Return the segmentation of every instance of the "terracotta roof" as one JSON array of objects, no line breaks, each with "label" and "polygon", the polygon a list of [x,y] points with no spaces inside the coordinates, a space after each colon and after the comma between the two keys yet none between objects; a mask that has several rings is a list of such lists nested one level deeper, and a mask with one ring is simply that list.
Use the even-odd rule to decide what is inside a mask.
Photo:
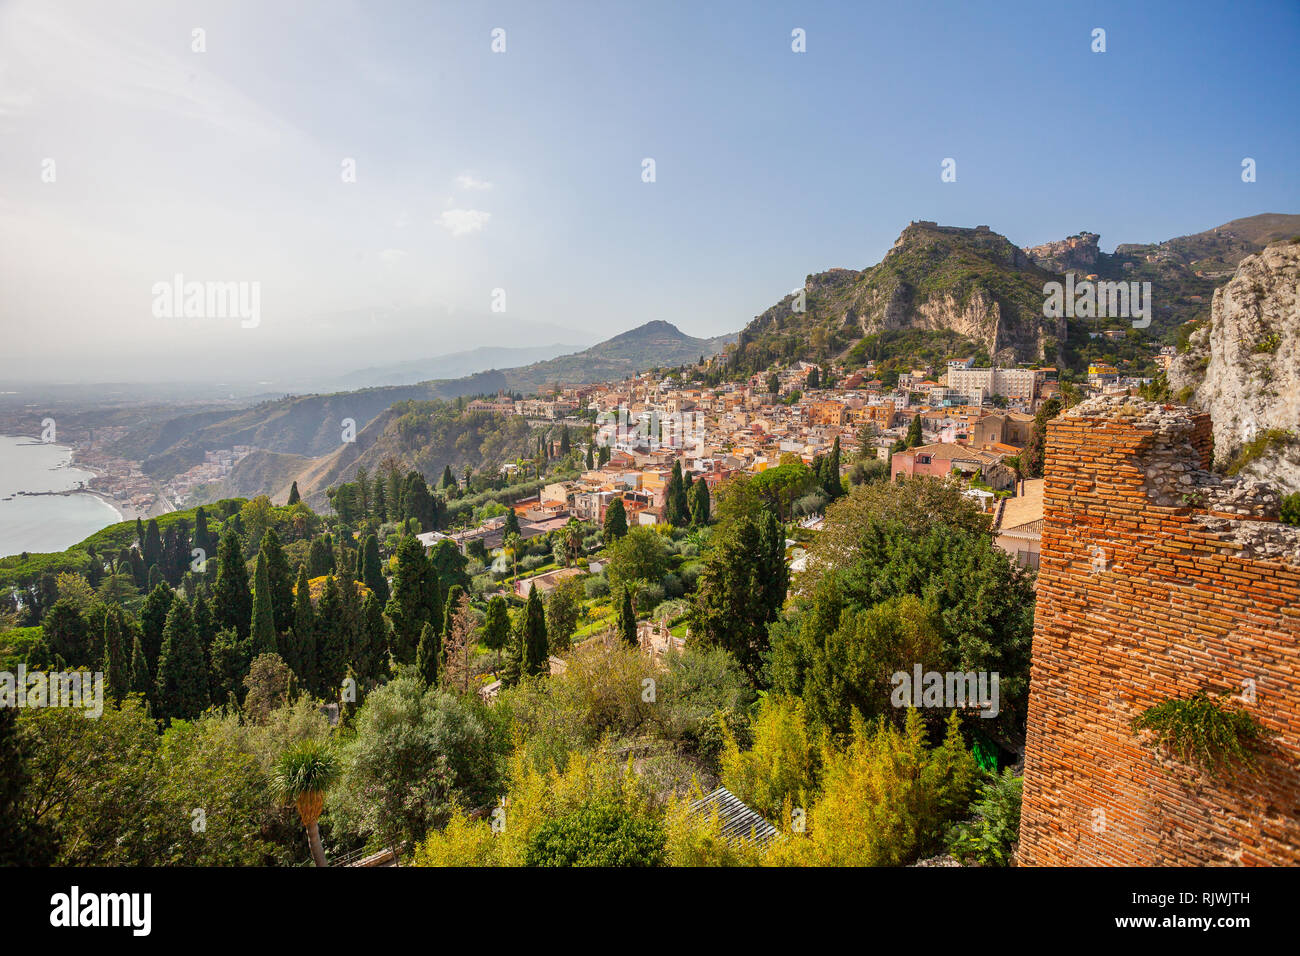
[{"label": "terracotta roof", "polygon": [[[1040,532],[1043,515],[1043,495],[1044,483],[1043,479],[1026,479],[1023,483],[1022,493],[1015,497],[1005,499],[1001,502],[993,525],[995,533],[1003,533],[1019,530],[1025,533]],[[1026,527],[1036,523],[1039,527],[1035,528]]]}]

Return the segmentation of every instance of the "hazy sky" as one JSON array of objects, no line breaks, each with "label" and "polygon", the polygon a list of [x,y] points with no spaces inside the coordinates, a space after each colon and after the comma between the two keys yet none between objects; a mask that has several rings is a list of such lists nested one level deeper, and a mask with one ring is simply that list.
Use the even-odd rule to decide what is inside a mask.
[{"label": "hazy sky", "polygon": [[[1300,212],[1300,3],[1269,3],[915,3],[433,3],[249,0],[129,2],[0,1],[0,376],[51,380],[271,376],[291,365],[358,367],[487,345],[591,342],[655,318],[698,336],[734,331],[816,270],[876,263],[910,219],[988,225],[1024,246],[1092,229],[1108,250],[1121,241],[1158,241],[1259,212]],[[260,321],[155,316],[155,284],[180,274],[188,281],[259,282]],[[1256,159],[1258,182],[1241,182],[1242,158]],[[940,182],[940,161],[956,159],[957,182]],[[493,289],[505,289],[505,314],[491,314]],[[1090,50],[1095,27],[1106,29],[1106,53]],[[806,30],[806,53],[791,51],[793,29]],[[505,30],[505,53],[492,52],[493,29]],[[655,182],[641,181],[644,158],[655,160]],[[355,182],[343,181],[346,159],[355,160]]]}]

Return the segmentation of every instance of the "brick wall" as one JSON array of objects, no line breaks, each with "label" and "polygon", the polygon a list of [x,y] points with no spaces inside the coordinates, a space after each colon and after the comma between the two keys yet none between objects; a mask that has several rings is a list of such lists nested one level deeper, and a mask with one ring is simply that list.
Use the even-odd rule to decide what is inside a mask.
[{"label": "brick wall", "polygon": [[[1049,423],[1042,540],[1028,718],[1020,858],[1024,865],[1133,865],[1300,864],[1300,529],[1278,524],[1279,495],[1267,486],[1219,478],[1203,470],[1211,458],[1210,418],[1133,399],[1102,398],[1083,403]],[[1276,736],[1255,772],[1220,779],[1172,761],[1130,731],[1130,721],[1154,703],[1204,690],[1241,689],[1243,680],[1254,680],[1256,700],[1247,709]]]}]

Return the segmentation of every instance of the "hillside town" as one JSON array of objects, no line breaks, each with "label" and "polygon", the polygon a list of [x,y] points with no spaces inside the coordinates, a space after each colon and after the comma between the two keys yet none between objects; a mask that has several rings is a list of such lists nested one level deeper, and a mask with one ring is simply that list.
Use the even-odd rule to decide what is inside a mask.
[{"label": "hillside town", "polygon": [[[756,475],[796,460],[808,466],[837,451],[842,470],[852,462],[870,462],[893,477],[962,477],[968,496],[990,515],[997,542],[1024,567],[1036,567],[1042,511],[1042,481],[1024,478],[1023,455],[1040,408],[1061,398],[1056,368],[975,367],[970,358],[954,358],[942,368],[922,367],[898,376],[892,387],[873,376],[874,366],[852,371],[800,361],[778,371],[708,387],[674,375],[649,372],[615,383],[555,386],[546,397],[515,401],[503,394],[470,402],[467,410],[521,415],[538,425],[592,426],[603,461],[571,480],[554,482],[514,504],[523,539],[554,531],[571,518],[600,525],[613,501],[620,501],[631,525],[652,526],[666,521],[667,493],[674,464],[691,484],[703,478],[711,492],[735,474]],[[475,527],[427,535],[431,541],[447,536],[463,549],[474,540],[491,550],[502,545],[504,519],[497,516]],[[1086,396],[1128,394],[1145,380],[1121,378],[1110,366],[1094,366],[1084,389]],[[819,502],[795,502],[792,515],[816,527]]]}]

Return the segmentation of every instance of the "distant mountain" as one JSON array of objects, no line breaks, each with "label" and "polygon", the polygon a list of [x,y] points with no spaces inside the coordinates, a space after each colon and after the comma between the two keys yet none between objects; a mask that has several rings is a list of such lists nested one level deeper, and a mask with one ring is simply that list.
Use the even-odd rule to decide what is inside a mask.
[{"label": "distant mountain", "polygon": [[669,367],[698,362],[700,358],[716,355],[737,338],[734,334],[705,338],[696,338],[685,334],[668,321],[655,320],[576,353],[504,371],[510,389],[524,393],[533,392],[545,385],[559,383],[579,384],[615,380],[655,367]]},{"label": "distant mountain", "polygon": [[428,358],[372,367],[338,377],[333,386],[339,389],[352,389],[379,386],[406,385],[440,379],[455,379],[494,369],[513,368],[550,359],[578,351],[578,345],[553,344],[533,347],[484,347]]},{"label": "distant mountain", "polygon": [[959,228],[924,221],[910,223],[880,263],[863,270],[838,268],[806,277],[803,289],[786,297],[745,326],[732,359],[734,367],[750,372],[762,371],[775,361],[844,359],[853,364],[905,350],[919,358],[941,359],[947,355],[981,352],[990,360],[1007,362],[1056,361],[1065,336],[1064,321],[1043,318],[1043,284],[1057,277],[1036,265],[1022,250],[987,227]]},{"label": "distant mountain", "polygon": [[205,452],[245,445],[283,455],[314,457],[332,453],[341,446],[345,419],[351,419],[357,432],[396,402],[411,400],[449,399],[459,396],[495,392],[505,387],[506,379],[500,372],[489,372],[463,378],[408,386],[383,387],[319,395],[293,396],[232,411],[223,410],[184,415],[134,429],[113,445],[112,453],[129,460],[141,460],[144,473],[165,480],[204,461]]},{"label": "distant mountain", "polygon": [[1210,273],[1231,273],[1245,257],[1257,253],[1272,241],[1300,236],[1300,215],[1266,213],[1234,220],[1203,232],[1151,244],[1122,244],[1116,247],[1115,254],[1153,261],[1169,261],[1178,263],[1195,272]]},{"label": "distant mountain", "polygon": [[[718,353],[734,336],[703,339],[687,336],[670,323],[655,320],[583,351],[511,369],[485,371],[464,377],[282,398],[235,410],[209,410],[146,423],[115,443],[112,453],[129,460],[141,460],[144,473],[165,480],[204,461],[205,452],[244,444],[256,448],[219,487],[216,497],[270,492],[298,476],[302,490],[344,476],[387,425],[385,414],[398,404],[508,391],[531,393],[546,384],[599,382],[619,378],[656,366],[676,366]],[[356,442],[344,444],[341,440],[344,418],[354,422]],[[435,447],[416,456],[433,463],[440,452]],[[386,442],[385,453],[402,453],[391,439]],[[368,427],[379,418],[378,431]],[[463,463],[475,464],[473,455]]]}]

